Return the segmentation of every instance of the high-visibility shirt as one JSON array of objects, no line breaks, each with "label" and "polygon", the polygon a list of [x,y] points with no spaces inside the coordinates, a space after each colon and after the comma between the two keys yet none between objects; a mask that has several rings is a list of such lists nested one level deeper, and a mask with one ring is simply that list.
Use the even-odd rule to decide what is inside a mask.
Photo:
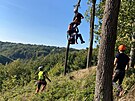
[{"label": "high-visibility shirt", "polygon": [[44,78],[44,72],[42,71],[41,70],[38,74],[38,80],[43,80]]}]

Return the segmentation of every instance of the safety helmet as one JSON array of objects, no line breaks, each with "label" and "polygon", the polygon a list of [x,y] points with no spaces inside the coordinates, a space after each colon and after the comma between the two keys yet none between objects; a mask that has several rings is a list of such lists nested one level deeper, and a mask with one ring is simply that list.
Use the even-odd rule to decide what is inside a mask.
[{"label": "safety helmet", "polygon": [[38,70],[42,71],[40,70],[43,70],[43,66],[39,66],[38,69]]},{"label": "safety helmet", "polygon": [[122,51],[126,50],[126,46],[124,45],[120,45],[118,48],[118,50]]},{"label": "safety helmet", "polygon": [[76,6],[74,9],[74,13],[77,13],[78,12],[78,8]]}]

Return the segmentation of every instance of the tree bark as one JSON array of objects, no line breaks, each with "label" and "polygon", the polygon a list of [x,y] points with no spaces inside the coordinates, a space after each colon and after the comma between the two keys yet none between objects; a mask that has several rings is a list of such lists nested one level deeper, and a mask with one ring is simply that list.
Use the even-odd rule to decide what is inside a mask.
[{"label": "tree bark", "polygon": [[133,31],[131,44],[130,57],[130,61],[129,66],[133,68],[134,68],[135,64],[135,32],[134,31],[135,21],[132,25]]},{"label": "tree bark", "polygon": [[88,51],[87,60],[87,67],[88,69],[91,65],[92,56],[93,44],[93,40],[94,34],[93,36],[94,30],[94,24],[95,12],[95,8],[96,0],[92,0],[92,9],[90,21],[90,43]]},{"label": "tree bark", "polygon": [[67,72],[67,69],[68,65],[67,67],[68,56],[70,44],[68,40],[68,42],[66,50],[65,60],[64,71],[64,76],[65,76]]},{"label": "tree bark", "polygon": [[99,59],[97,67],[96,79],[95,94],[94,100],[97,101],[113,101],[112,84],[112,75],[113,71],[114,51],[115,44],[116,40],[117,26],[119,10],[120,6],[120,1],[122,0],[106,0],[105,8],[104,13],[102,27],[101,35],[100,46],[98,58]]}]

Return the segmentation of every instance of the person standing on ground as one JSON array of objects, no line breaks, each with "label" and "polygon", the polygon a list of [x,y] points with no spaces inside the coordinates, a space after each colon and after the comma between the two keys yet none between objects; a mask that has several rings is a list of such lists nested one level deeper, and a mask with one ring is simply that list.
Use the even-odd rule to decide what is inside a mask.
[{"label": "person standing on ground", "polygon": [[42,84],[42,87],[41,92],[43,92],[47,84],[46,80],[44,79],[46,79],[51,82],[51,81],[47,76],[45,73],[44,71],[43,73],[43,66],[41,66],[37,69],[39,69],[38,78],[37,86],[36,93],[38,93],[41,87]]},{"label": "person standing on ground", "polygon": [[123,90],[122,85],[123,80],[125,76],[125,69],[127,65],[127,69],[129,67],[128,64],[130,59],[129,58],[124,52],[126,49],[125,45],[120,45],[118,48],[119,51],[116,55],[114,62],[114,64],[116,67],[113,78],[112,83],[113,81],[113,85],[116,85],[116,82],[119,81],[118,84],[118,94]]}]

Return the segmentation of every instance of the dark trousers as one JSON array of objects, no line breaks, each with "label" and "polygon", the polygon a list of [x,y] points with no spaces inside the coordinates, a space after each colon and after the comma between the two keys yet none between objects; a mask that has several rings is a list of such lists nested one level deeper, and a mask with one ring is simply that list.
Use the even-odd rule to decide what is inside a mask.
[{"label": "dark trousers", "polygon": [[47,84],[47,82],[45,81],[38,81],[37,86],[38,84],[38,89],[40,89],[41,85],[42,85],[46,86]]},{"label": "dark trousers", "polygon": [[115,82],[117,82],[119,79],[119,85],[121,85],[123,81],[125,75],[125,71],[123,70],[124,71],[118,70],[116,70],[115,73],[114,77],[112,81]]},{"label": "dark trousers", "polygon": [[83,39],[81,34],[76,34],[76,43],[78,38],[81,40],[82,43]]}]

